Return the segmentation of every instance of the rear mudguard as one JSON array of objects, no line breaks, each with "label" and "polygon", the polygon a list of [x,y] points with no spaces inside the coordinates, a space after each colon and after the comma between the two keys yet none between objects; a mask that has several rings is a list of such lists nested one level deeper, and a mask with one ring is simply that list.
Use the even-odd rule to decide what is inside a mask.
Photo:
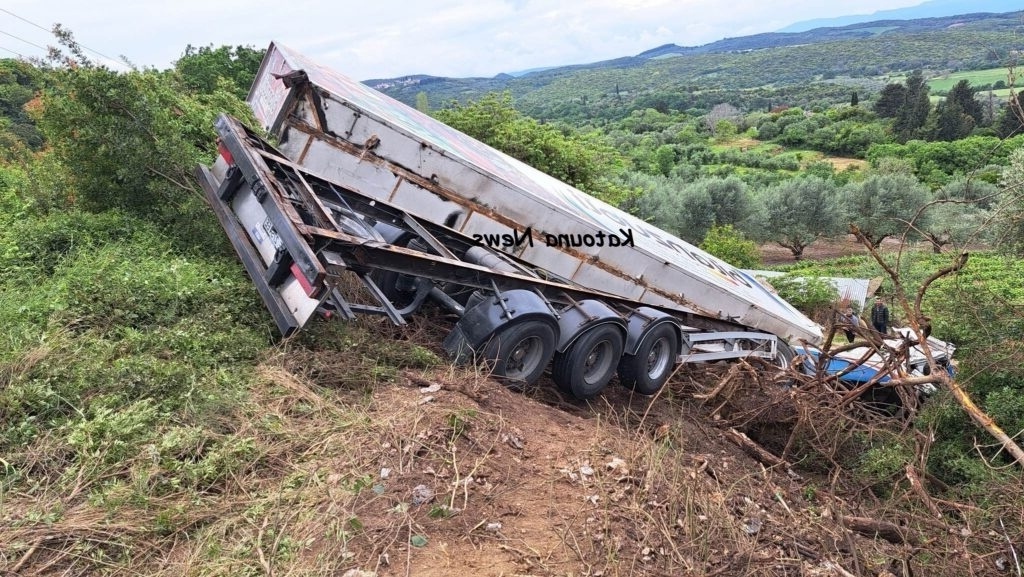
[{"label": "rear mudguard", "polygon": [[501,292],[500,296],[488,295],[471,299],[464,314],[443,342],[444,349],[456,362],[463,363],[470,362],[477,351],[486,344],[492,335],[500,328],[510,323],[534,319],[550,324],[554,330],[557,339],[559,332],[559,326],[547,302],[534,292],[520,289]]},{"label": "rear mudguard", "polygon": [[[627,330],[624,354],[635,355],[642,344],[645,337],[656,327],[666,323],[671,324],[676,333],[678,343],[683,343],[682,332],[679,322],[671,314],[648,307],[637,307],[628,318]],[[677,355],[681,352],[676,350]]]},{"label": "rear mudguard", "polygon": [[581,335],[597,326],[607,324],[615,324],[626,336],[626,323],[621,316],[606,304],[598,300],[588,299],[579,301],[559,311],[559,337],[555,348],[557,352],[565,352]]}]

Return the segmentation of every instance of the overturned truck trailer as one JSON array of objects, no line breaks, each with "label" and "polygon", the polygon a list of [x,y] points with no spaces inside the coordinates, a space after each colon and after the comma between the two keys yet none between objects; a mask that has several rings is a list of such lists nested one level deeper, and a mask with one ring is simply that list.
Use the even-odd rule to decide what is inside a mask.
[{"label": "overturned truck trailer", "polygon": [[[822,329],[751,276],[673,236],[475,140],[419,112],[275,43],[270,45],[248,98],[258,120],[279,142],[275,149],[229,117],[218,120],[222,154],[213,168],[200,168],[200,182],[283,333],[299,329],[317,311],[350,316],[359,312],[385,314],[398,324],[429,300],[459,315],[444,346],[456,359],[483,358],[506,380],[534,383],[548,366],[557,385],[578,397],[593,397],[618,373],[621,382],[646,395],[658,391],[676,363],[758,356],[785,367],[793,353],[787,342],[819,344]],[[343,274],[356,274],[372,297],[370,305],[347,302],[337,287]]]}]

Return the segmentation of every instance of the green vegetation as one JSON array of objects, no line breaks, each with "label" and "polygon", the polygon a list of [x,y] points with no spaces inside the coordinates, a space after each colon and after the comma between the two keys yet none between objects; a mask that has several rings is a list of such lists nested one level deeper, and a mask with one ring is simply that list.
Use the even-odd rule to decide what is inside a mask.
[{"label": "green vegetation", "polygon": [[[1024,430],[1024,399],[1020,387],[1024,379],[1024,369],[1018,359],[1024,345],[1024,318],[1020,315],[1024,302],[1024,289],[1019,281],[1024,272],[1024,263],[1018,259],[990,253],[972,253],[963,269],[955,276],[940,280],[926,295],[921,310],[932,319],[934,334],[957,344],[958,374],[978,405],[1008,431]],[[988,483],[1017,473],[1012,469],[994,470],[977,459],[978,432],[965,413],[943,392],[929,401],[914,422],[916,429],[933,431],[935,441],[928,455],[929,472],[965,493],[977,492]],[[793,277],[839,276],[864,278],[880,274],[877,266],[868,257],[849,257],[838,260],[819,262],[804,261],[784,268]],[[890,255],[890,266],[898,266],[904,287],[917,287],[934,271],[948,265],[951,257],[922,251],[903,253],[899,261]],[[1006,462],[1006,457],[995,446],[981,452],[988,458],[998,463]],[[892,309],[898,323],[905,323],[907,311]],[[882,465],[868,453],[864,458],[869,468]],[[898,288],[886,281],[881,289],[890,296]]]},{"label": "green vegetation", "polygon": [[579,133],[568,128],[561,129],[549,124],[542,124],[518,112],[512,105],[511,96],[507,93],[500,96],[492,94],[465,105],[456,104],[452,107],[435,113],[439,120],[481,141],[504,151],[514,157],[599,198],[615,204],[624,200],[627,192],[614,184],[611,178],[618,172],[622,165],[621,157],[597,135]]},{"label": "green vegetation", "polygon": [[804,249],[819,238],[837,236],[842,230],[846,220],[839,201],[837,188],[833,181],[815,176],[788,180],[765,190],[758,199],[759,208],[752,219],[750,227],[762,242],[774,242],[790,250],[797,261],[802,257]]},{"label": "green vegetation", "polygon": [[931,71],[930,76],[968,70],[981,70],[1014,64],[1013,52],[1019,49],[1019,13],[972,18],[968,23],[954,18],[912,21],[883,34],[884,42],[864,35],[864,29],[839,32],[831,29],[794,35],[762,35],[725,40],[703,47],[669,51],[671,58],[656,58],[656,53],[586,65],[546,70],[517,78],[505,77],[478,79],[423,78],[422,82],[386,87],[386,93],[413,106],[419,92],[426,92],[432,104],[479,98],[487,93],[509,91],[525,113],[534,118],[578,123],[618,120],[638,109],[651,108],[664,112],[671,110],[706,112],[723,101],[745,110],[769,110],[778,105],[813,109],[821,104],[850,103],[851,91],[859,90],[862,106],[869,106],[864,94],[877,93],[889,78],[904,77],[914,69]]},{"label": "green vegetation", "polygon": [[[999,67],[979,70],[971,70],[940,75],[932,78],[927,82],[932,93],[941,95],[945,95],[958,83],[965,80],[981,91],[993,90],[997,91],[1009,89],[1010,83],[1010,77],[1005,67]],[[1006,96],[997,92],[998,96]]]},{"label": "green vegetation", "polygon": [[761,257],[756,244],[752,241],[745,238],[743,234],[729,225],[714,226],[709,230],[700,246],[700,248],[738,268],[753,269],[761,266]]},{"label": "green vegetation", "polygon": [[[460,520],[457,495],[487,490],[487,471],[470,468],[481,484],[475,489],[457,468],[456,449],[516,447],[513,431],[476,405],[438,408],[436,431],[420,429],[420,399],[374,398],[375,386],[407,378],[404,371],[445,365],[432,350],[438,327],[317,322],[295,339],[274,343],[273,325],[193,181],[192,168],[215,155],[212,119],[221,111],[247,117],[243,95],[262,51],[246,47],[188,47],[174,69],[116,73],[87,61],[69,34],[61,31],[70,59],[36,65],[0,60],[0,449],[0,538],[10,549],[1,560],[17,565],[48,555],[69,572],[147,573],[180,542],[197,543],[188,562],[213,574],[265,574],[315,546],[296,538],[298,524],[317,526],[318,546],[344,552],[322,574],[341,574],[353,543],[372,551],[380,537],[426,549],[436,546],[430,525]],[[787,247],[795,261],[773,285],[783,297],[817,318],[828,318],[841,296],[815,276],[883,277],[883,294],[913,299],[924,280],[969,249],[965,268],[932,284],[921,302],[937,336],[957,344],[958,377],[981,408],[1012,434],[1024,429],[1024,291],[1022,287],[1024,154],[1019,107],[978,96],[990,73],[948,77],[949,86],[933,81],[924,53],[991,68],[987,51],[1009,45],[1003,25],[975,23],[947,33],[894,34],[886,45],[842,38],[822,47],[783,46],[746,53],[702,53],[567,72],[554,70],[511,81],[507,93],[467,89],[468,99],[432,112],[440,119],[742,267],[761,266],[755,241]],[[831,474],[886,501],[890,509],[921,507],[901,500],[908,465],[921,466],[930,491],[945,502],[961,500],[987,516],[975,531],[995,530],[1003,496],[1016,490],[1019,472],[1000,449],[980,441],[977,427],[943,390],[904,423],[883,423],[872,436],[816,429],[815,442],[835,433],[846,442],[829,455],[799,438],[792,444],[799,467]],[[380,464],[393,456],[414,474],[431,474],[456,488],[446,503],[431,504],[415,518],[407,495],[388,494]],[[879,264],[865,255],[817,262],[803,257],[816,242],[846,238],[853,224],[900,280],[885,277]],[[377,405],[391,403],[418,415],[400,436]],[[451,100],[425,84],[414,87],[421,110]],[[62,536],[51,543],[32,531],[58,526]],[[677,440],[655,436],[654,455]],[[825,503],[817,484],[806,489],[807,497]],[[888,71],[902,74],[897,83],[877,80]],[[386,515],[368,507],[391,498]],[[898,323],[910,313],[893,305]]]}]

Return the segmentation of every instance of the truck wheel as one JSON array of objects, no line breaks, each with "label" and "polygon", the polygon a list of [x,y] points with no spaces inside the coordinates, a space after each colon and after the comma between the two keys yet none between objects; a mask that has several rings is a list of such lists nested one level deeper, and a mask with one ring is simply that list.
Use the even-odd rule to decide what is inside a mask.
[{"label": "truck wheel", "polygon": [[416,296],[418,279],[414,277],[391,271],[381,270],[373,271],[371,276],[384,295],[396,308],[401,309],[405,308],[414,301]]},{"label": "truck wheel", "polygon": [[549,323],[535,320],[526,320],[498,330],[490,339],[484,350],[484,357],[489,364],[494,375],[500,378],[513,387],[520,387],[534,384],[539,379],[554,353],[555,343],[555,331]]},{"label": "truck wheel", "polygon": [[605,324],[597,327],[580,336],[564,353],[556,353],[552,367],[552,376],[559,388],[565,392],[570,393],[580,400],[594,397],[602,391],[614,374],[616,367],[624,349],[624,339],[622,333],[616,325]]},{"label": "truck wheel", "polygon": [[784,370],[789,369],[796,355],[795,351],[789,344],[785,343],[780,340],[777,344],[777,354],[773,364]]},{"label": "truck wheel", "polygon": [[674,328],[668,324],[662,324],[655,327],[643,340],[635,355],[623,355],[618,365],[620,383],[643,395],[652,395],[660,390],[671,374],[675,363],[675,358],[678,351],[678,337]]}]

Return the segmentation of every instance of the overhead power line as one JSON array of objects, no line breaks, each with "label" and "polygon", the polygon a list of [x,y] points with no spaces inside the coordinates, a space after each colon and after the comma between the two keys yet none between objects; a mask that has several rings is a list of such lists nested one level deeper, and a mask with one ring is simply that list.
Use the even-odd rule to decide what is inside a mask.
[{"label": "overhead power line", "polygon": [[46,32],[50,33],[50,30],[40,25],[26,19],[6,9],[0,8],[0,12],[1,11],[10,15],[29,24]]},{"label": "overhead power line", "polygon": [[[31,21],[6,9],[0,8],[0,12],[5,13],[31,25],[50,34],[53,34],[52,30],[45,27],[37,23]],[[123,66],[123,63],[116,59],[110,57],[80,42],[76,41],[79,46],[101,57],[110,62]],[[45,52],[50,49],[42,47],[14,36],[13,35],[0,31],[2,33],[37,47],[42,48]]]},{"label": "overhead power line", "polygon": [[0,46],[0,50],[2,50],[14,54],[23,59],[28,59],[28,57],[14,50],[12,50],[3,46]]},{"label": "overhead power line", "polygon": [[2,34],[10,37],[30,45],[37,48],[41,49],[44,51],[48,51],[48,48],[34,43],[17,36],[4,31],[0,30],[0,34]]}]

